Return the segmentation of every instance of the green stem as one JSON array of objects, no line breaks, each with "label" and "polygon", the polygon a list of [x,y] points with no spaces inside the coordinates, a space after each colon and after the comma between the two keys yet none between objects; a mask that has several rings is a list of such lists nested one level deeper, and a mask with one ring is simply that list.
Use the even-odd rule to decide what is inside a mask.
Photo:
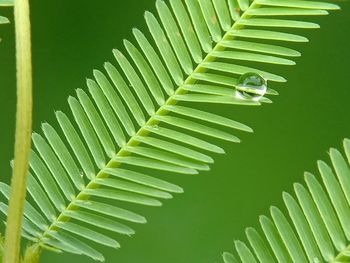
[{"label": "green stem", "polygon": [[31,50],[31,40],[29,2],[28,0],[15,0],[15,11],[16,47],[17,77],[17,102],[16,123],[15,146],[15,156],[9,204],[9,208],[5,240],[5,249],[3,263],[18,263],[19,261],[21,234],[21,230],[24,204],[26,192],[26,182],[28,171],[29,152],[31,145],[32,121],[32,73]]},{"label": "green stem", "polygon": [[4,251],[4,240],[2,235],[0,232],[0,262],[2,262],[3,255]]}]

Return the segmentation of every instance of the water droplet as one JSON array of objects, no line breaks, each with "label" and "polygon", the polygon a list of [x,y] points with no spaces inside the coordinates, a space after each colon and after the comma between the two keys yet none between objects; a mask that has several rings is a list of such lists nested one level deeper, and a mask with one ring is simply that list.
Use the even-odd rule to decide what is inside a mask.
[{"label": "water droplet", "polygon": [[255,101],[259,101],[265,94],[267,90],[267,83],[265,79],[263,77],[256,73],[248,73],[244,74],[239,78],[238,83],[236,87],[236,96],[242,99],[250,99]]}]

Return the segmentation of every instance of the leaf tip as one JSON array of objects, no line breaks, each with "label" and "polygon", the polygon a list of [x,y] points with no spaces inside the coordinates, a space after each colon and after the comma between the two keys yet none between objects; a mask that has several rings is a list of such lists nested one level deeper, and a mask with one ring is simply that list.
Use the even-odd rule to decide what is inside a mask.
[{"label": "leaf tip", "polygon": [[94,85],[97,83],[93,80],[89,78],[86,78],[86,83],[89,89]]},{"label": "leaf tip", "polygon": [[149,11],[147,10],[144,12],[144,16],[147,22],[148,19],[155,19],[154,15]]},{"label": "leaf tip", "polygon": [[283,190],[282,195],[283,200],[286,200],[292,196],[288,193],[289,192],[284,191]]},{"label": "leaf tip", "polygon": [[133,27],[132,32],[134,35],[136,37],[140,35],[144,35],[143,34],[138,28],[134,28]]}]

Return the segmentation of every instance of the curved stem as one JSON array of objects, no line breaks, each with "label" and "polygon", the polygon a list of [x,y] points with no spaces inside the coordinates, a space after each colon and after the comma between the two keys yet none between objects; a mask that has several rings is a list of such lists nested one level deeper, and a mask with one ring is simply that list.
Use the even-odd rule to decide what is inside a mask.
[{"label": "curved stem", "polygon": [[15,0],[15,17],[16,39],[17,84],[17,104],[16,123],[15,146],[15,156],[13,173],[11,185],[11,191],[9,203],[9,208],[5,240],[5,249],[3,263],[18,263],[19,259],[22,221],[24,204],[26,192],[26,182],[28,170],[29,151],[31,146],[32,118],[32,73],[31,50],[31,39],[29,9],[29,0]]},{"label": "curved stem", "polygon": [[0,262],[2,262],[3,255],[4,251],[4,240],[2,235],[0,232]]}]

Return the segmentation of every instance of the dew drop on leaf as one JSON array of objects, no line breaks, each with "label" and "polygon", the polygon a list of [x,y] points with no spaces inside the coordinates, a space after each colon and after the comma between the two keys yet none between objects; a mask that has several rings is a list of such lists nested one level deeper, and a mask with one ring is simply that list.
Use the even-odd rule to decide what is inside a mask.
[{"label": "dew drop on leaf", "polygon": [[238,98],[245,99],[250,99],[255,101],[259,101],[261,97],[263,97],[265,94],[267,90],[267,82],[263,77],[256,73],[248,73],[244,74],[239,78],[238,83],[236,87],[236,95]]}]

